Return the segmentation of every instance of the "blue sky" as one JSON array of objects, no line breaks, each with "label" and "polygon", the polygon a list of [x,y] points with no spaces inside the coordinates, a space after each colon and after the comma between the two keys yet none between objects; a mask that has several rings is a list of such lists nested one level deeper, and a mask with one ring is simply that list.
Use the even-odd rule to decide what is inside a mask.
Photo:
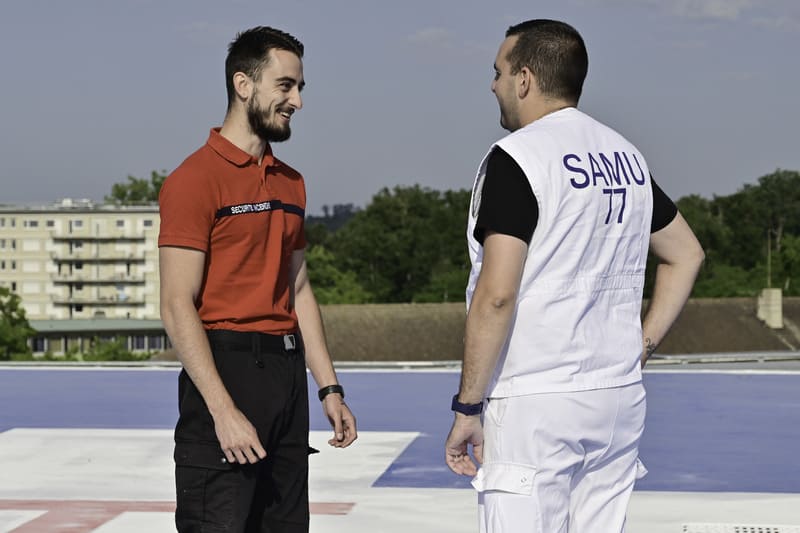
[{"label": "blue sky", "polygon": [[335,203],[365,204],[383,187],[418,184],[440,190],[470,188],[478,163],[492,142],[504,134],[490,86],[494,56],[508,25],[531,18],[555,18],[571,23],[582,33],[589,49],[590,67],[580,108],[622,132],[643,151],[659,184],[674,198],[694,193],[708,197],[729,194],[778,168],[800,170],[800,59],[800,3],[795,0],[517,0],[502,1],[444,0],[363,1],[301,0],[279,2],[247,0],[1,0],[0,5],[0,69],[2,76],[0,151],[0,203],[43,203],[65,197],[100,199],[127,176],[148,177],[152,169],[170,171],[206,140],[209,128],[222,122],[225,109],[224,61],[227,45],[238,31],[257,25],[272,25],[293,33],[306,44],[304,108],[293,118],[293,138],[274,147],[275,154],[305,174],[312,215]]}]

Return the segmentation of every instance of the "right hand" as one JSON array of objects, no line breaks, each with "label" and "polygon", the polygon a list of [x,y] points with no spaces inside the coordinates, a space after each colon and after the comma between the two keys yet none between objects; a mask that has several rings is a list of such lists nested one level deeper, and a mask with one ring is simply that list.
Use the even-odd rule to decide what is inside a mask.
[{"label": "right hand", "polygon": [[234,406],[214,416],[215,432],[228,463],[253,464],[266,457],[267,454],[260,441],[255,428],[240,410]]}]

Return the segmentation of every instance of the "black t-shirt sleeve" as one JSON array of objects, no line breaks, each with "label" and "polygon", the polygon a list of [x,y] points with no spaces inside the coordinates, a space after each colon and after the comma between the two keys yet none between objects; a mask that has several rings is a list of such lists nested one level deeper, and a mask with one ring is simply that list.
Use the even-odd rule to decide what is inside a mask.
[{"label": "black t-shirt sleeve", "polygon": [[653,210],[651,226],[651,233],[654,233],[662,229],[674,220],[679,210],[675,204],[657,184],[651,174],[651,183],[653,195]]},{"label": "black t-shirt sleeve", "polygon": [[499,147],[495,147],[489,156],[486,173],[482,187],[478,216],[473,234],[476,240],[483,244],[487,230],[519,238],[529,244],[538,220],[538,204],[527,178],[522,170],[513,158]]}]

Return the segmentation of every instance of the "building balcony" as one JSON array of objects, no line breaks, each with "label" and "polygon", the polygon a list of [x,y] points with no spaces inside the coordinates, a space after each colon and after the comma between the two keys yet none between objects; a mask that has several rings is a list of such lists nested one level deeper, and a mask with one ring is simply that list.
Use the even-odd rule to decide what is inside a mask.
[{"label": "building balcony", "polygon": [[136,275],[118,274],[95,276],[90,276],[83,274],[53,274],[50,279],[56,284],[80,284],[93,285],[144,284],[145,280],[144,275]]},{"label": "building balcony", "polygon": [[85,296],[67,296],[53,295],[51,299],[54,305],[78,305],[98,307],[109,306],[140,306],[145,305],[144,299],[139,297],[128,297],[123,299],[116,296],[99,296],[95,297]]},{"label": "building balcony", "polygon": [[101,235],[91,235],[88,230],[74,230],[71,232],[63,230],[50,230],[50,236],[55,241],[79,241],[102,242],[142,242],[146,240],[145,232],[141,231],[111,231],[105,232]]},{"label": "building balcony", "polygon": [[135,254],[118,252],[100,253],[96,251],[74,251],[72,252],[52,252],[50,255],[52,260],[58,263],[72,263],[76,262],[97,263],[126,263],[131,262],[144,263],[146,259],[144,253]]}]

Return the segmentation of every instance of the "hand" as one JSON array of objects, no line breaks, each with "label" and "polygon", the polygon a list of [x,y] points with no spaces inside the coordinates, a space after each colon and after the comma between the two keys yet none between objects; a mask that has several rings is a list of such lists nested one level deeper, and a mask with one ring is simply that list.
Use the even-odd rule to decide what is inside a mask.
[{"label": "hand", "polygon": [[228,462],[233,463],[245,464],[249,463],[253,464],[266,457],[267,454],[260,441],[255,428],[240,410],[232,406],[214,417],[215,432]]},{"label": "hand", "polygon": [[329,445],[339,448],[344,448],[348,446],[357,439],[356,419],[351,412],[340,394],[334,393],[330,393],[323,398],[322,405],[323,410],[334,430],[334,437],[328,441]]},{"label": "hand", "polygon": [[455,474],[473,476],[477,474],[477,467],[470,457],[468,451],[468,445],[472,445],[473,454],[478,464],[483,463],[483,444],[484,440],[482,423],[479,415],[467,416],[456,412],[454,423],[445,443],[446,463]]}]

